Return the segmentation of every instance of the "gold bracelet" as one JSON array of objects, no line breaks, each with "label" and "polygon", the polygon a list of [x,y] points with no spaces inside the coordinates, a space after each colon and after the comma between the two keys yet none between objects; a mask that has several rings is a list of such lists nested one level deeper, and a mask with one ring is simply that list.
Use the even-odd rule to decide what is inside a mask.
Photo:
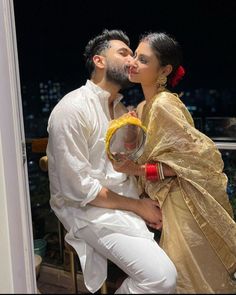
[{"label": "gold bracelet", "polygon": [[160,178],[162,180],[166,179],[165,178],[162,164],[160,161],[158,167]]}]

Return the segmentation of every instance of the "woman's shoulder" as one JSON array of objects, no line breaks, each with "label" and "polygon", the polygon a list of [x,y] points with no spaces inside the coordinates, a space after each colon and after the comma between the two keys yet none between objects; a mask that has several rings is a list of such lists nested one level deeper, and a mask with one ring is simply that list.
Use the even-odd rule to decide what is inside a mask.
[{"label": "woman's shoulder", "polygon": [[156,103],[154,107],[154,110],[159,109],[164,109],[173,114],[183,114],[180,116],[184,116],[191,124],[192,125],[194,125],[192,116],[189,111],[185,104],[182,102],[177,93],[173,93],[166,91],[162,91],[164,92],[159,93],[158,99],[155,100]]},{"label": "woman's shoulder", "polygon": [[179,106],[183,105],[183,103],[180,99],[178,94],[177,93],[173,93],[168,91],[162,91],[156,95],[155,103],[158,104],[165,104]]}]

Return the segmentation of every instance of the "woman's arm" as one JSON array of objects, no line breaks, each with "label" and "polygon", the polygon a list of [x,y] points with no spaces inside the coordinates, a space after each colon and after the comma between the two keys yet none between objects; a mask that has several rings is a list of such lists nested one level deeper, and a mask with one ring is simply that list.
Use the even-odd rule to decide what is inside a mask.
[{"label": "woman's arm", "polygon": [[[146,176],[147,168],[149,163],[144,164],[142,165],[138,164],[133,161],[126,158],[123,158],[123,160],[118,162],[119,161],[112,161],[113,167],[117,172],[120,172],[125,173],[129,175],[142,176]],[[158,165],[162,165],[164,177],[168,177],[175,176],[176,174],[174,170],[170,167],[167,165],[163,163],[158,162],[157,161],[156,166],[158,170]],[[154,164],[156,163],[152,163],[152,165]]]}]

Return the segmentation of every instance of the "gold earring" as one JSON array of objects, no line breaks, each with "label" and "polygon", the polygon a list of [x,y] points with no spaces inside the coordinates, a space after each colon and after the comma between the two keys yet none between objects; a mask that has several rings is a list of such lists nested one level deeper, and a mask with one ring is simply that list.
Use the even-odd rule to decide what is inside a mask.
[{"label": "gold earring", "polygon": [[157,79],[157,83],[158,89],[161,88],[165,88],[167,84],[167,77],[165,76],[161,76]]}]

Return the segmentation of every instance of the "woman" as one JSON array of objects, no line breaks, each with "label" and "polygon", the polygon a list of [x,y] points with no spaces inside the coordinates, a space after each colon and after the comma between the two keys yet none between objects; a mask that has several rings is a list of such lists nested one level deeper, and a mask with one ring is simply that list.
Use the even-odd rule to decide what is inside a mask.
[{"label": "woman", "polygon": [[133,63],[130,69],[129,77],[130,81],[141,84],[145,99],[137,108],[137,112],[147,130],[147,138],[144,151],[137,164],[129,160],[123,162],[113,163],[116,170],[139,176],[139,182],[142,189],[151,199],[158,200],[162,211],[162,230],[160,242],[161,246],[173,261],[178,271],[177,293],[236,293],[236,227],[231,206],[226,192],[227,178],[223,171],[223,163],[221,155],[213,141],[195,128],[193,120],[187,109],[176,94],[166,90],[168,86],[175,86],[185,73],[181,63],[181,57],[180,48],[176,41],[164,33],[151,33],[142,37],[136,50]]}]

